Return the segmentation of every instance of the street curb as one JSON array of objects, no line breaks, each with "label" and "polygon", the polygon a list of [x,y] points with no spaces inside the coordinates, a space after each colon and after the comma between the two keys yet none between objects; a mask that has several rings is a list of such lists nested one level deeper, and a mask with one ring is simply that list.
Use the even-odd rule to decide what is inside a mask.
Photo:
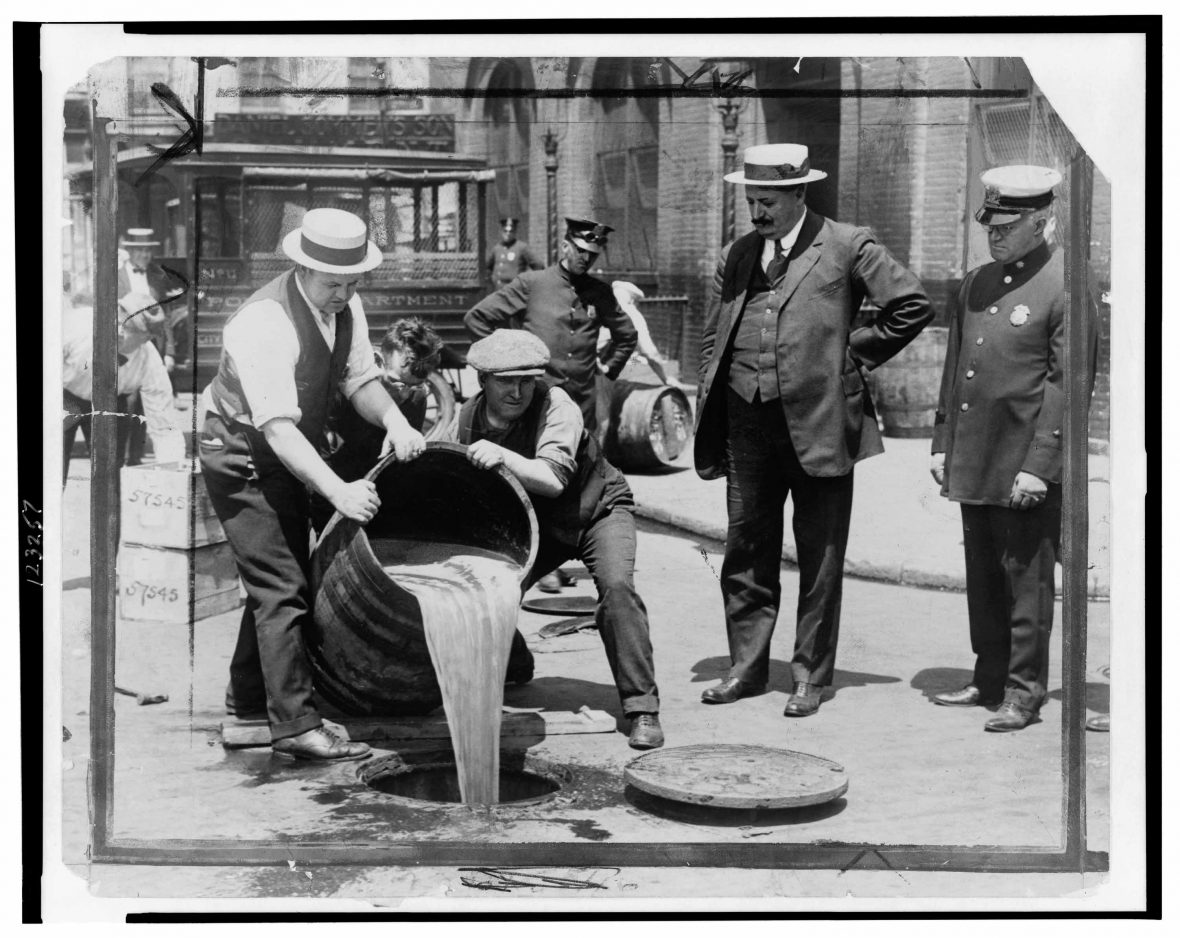
[{"label": "street curb", "polygon": [[[947,591],[966,592],[965,574],[952,574],[916,567],[909,567],[904,560],[886,564],[845,554],[845,575],[859,579]],[[672,527],[691,534],[724,544],[726,536],[725,526],[708,522],[656,506],[645,505],[637,500],[635,506],[636,516]],[[1109,601],[1109,589],[1103,590],[1092,573],[1088,578],[1087,600]],[[794,544],[785,542],[780,555],[783,561],[797,566],[798,561]],[[1057,597],[1062,596],[1058,588]]]}]

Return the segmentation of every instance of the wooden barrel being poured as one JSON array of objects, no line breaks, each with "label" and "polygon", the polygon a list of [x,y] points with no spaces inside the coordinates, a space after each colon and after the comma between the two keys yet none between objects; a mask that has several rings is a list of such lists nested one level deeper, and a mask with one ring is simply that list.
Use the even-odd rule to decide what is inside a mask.
[{"label": "wooden barrel being poured", "polygon": [[506,470],[484,471],[469,464],[463,446],[431,441],[420,458],[404,464],[387,457],[367,475],[376,484],[382,507],[366,527],[335,514],[312,554],[313,624],[306,633],[316,688],[323,698],[344,713],[357,716],[425,715],[444,701],[423,625],[421,604],[412,575],[399,583],[390,561],[401,557],[412,563],[420,561],[424,546],[436,545],[435,556],[457,553],[478,557],[501,558],[514,564],[523,579],[535,558],[538,542],[535,514],[524,488]]}]

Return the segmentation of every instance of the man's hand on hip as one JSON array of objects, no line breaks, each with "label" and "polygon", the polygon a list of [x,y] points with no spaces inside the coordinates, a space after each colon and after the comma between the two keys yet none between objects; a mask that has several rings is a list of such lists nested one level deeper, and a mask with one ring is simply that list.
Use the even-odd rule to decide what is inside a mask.
[{"label": "man's hand on hip", "polygon": [[1045,499],[1048,489],[1047,483],[1039,477],[1031,473],[1019,471],[1015,479],[1010,497],[1010,507],[1020,510],[1027,510],[1039,506]]},{"label": "man's hand on hip", "polygon": [[330,501],[335,510],[350,520],[365,524],[372,520],[380,506],[380,500],[377,495],[375,484],[366,478],[352,482],[344,483],[330,496]]},{"label": "man's hand on hip", "polygon": [[930,472],[935,482],[941,486],[944,484],[945,476],[945,468],[946,452],[932,454],[930,465]]}]

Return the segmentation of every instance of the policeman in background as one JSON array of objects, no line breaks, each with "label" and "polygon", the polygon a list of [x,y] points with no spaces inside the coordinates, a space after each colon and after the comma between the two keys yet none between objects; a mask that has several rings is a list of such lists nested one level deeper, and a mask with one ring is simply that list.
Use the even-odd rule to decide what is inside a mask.
[{"label": "policeman in background", "polygon": [[[1063,257],[1046,240],[1059,173],[1044,167],[1019,165],[995,168],[982,175],[986,200],[974,217],[988,229],[988,243],[993,262],[971,271],[962,282],[950,318],[947,352],[935,422],[931,471],[944,496],[961,503],[971,644],[976,660],[972,681],[960,690],[935,695],[934,702],[942,706],[1000,706],[983,728],[993,732],[1017,731],[1035,722],[1046,692],[1050,634],[1054,612],[1054,571],[1060,544],[1062,497],[1062,425],[1065,415],[1063,359],[1066,301]],[[1096,344],[1085,366],[1093,383]]]},{"label": "policeman in background", "polygon": [[543,268],[544,264],[539,260],[528,245],[515,237],[519,219],[512,217],[500,218],[501,232],[501,241],[491,247],[486,262],[486,266],[493,288],[498,289],[509,284],[517,276],[527,270],[535,270]]}]

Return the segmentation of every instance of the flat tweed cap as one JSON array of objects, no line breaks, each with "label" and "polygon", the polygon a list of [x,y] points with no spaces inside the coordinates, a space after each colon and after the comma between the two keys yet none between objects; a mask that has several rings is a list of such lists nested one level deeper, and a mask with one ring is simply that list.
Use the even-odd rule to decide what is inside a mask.
[{"label": "flat tweed cap", "polygon": [[503,375],[543,375],[550,358],[549,350],[541,339],[529,332],[519,329],[500,329],[472,344],[468,352],[467,363],[481,373]]}]

